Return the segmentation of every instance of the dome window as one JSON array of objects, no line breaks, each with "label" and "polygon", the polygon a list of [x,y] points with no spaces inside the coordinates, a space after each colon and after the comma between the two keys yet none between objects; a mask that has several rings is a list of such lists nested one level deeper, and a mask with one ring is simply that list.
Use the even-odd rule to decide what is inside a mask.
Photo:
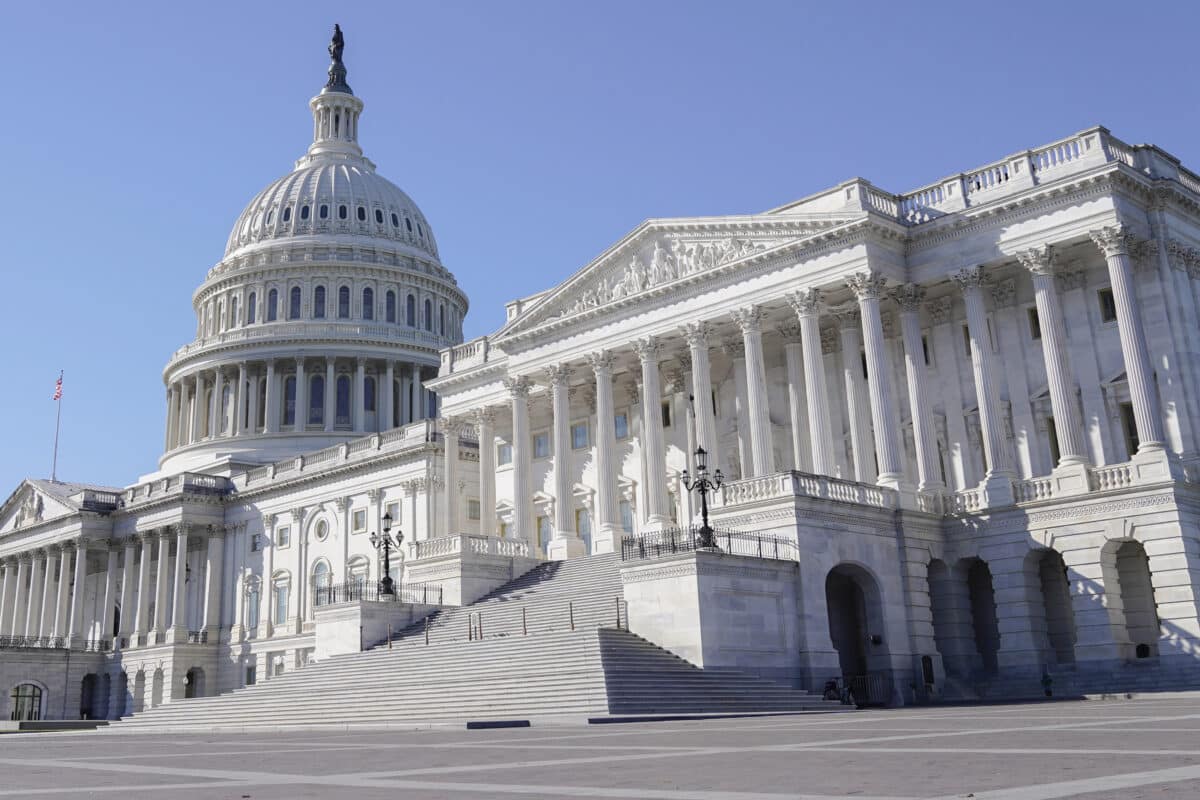
[{"label": "dome window", "polygon": [[265,224],[268,225],[272,224],[274,217],[274,210],[272,209],[267,212],[265,220]]},{"label": "dome window", "polygon": [[314,318],[322,319],[325,318],[326,296],[326,290],[324,286],[317,286],[314,291]]},{"label": "dome window", "polygon": [[399,226],[399,219],[397,213],[391,213],[391,219],[393,227],[398,228]]},{"label": "dome window", "polygon": [[290,222],[291,218],[291,207],[287,205],[283,210],[281,218],[282,222],[286,223]]},{"label": "dome window", "polygon": [[319,219],[327,219],[329,216],[329,208],[327,204],[322,204],[319,209]]},{"label": "dome window", "polygon": [[388,290],[385,297],[385,318],[387,323],[394,323],[397,321],[396,314],[397,309],[396,304],[396,295],[394,291]]},{"label": "dome window", "polygon": [[301,314],[301,288],[297,286],[290,289],[289,315],[289,319],[295,320],[300,318]]},{"label": "dome window", "polygon": [[357,219],[360,221],[366,221],[366,209],[362,206],[357,206]]},{"label": "dome window", "polygon": [[433,323],[432,304],[430,300],[426,299],[424,302],[423,312],[424,310],[424,327],[426,331],[433,332]]},{"label": "dome window", "polygon": [[256,322],[257,302],[257,297],[255,292],[251,292],[249,295],[247,305],[247,324],[253,324]]},{"label": "dome window", "polygon": [[270,322],[277,320],[278,293],[276,289],[271,289],[268,294],[268,299],[266,311],[266,321]]},{"label": "dome window", "polygon": [[341,286],[338,292],[338,317],[342,319],[348,319],[350,316],[350,289],[346,286]]},{"label": "dome window", "polygon": [[413,232],[413,228],[412,223],[410,219],[406,217],[405,222],[409,233]]},{"label": "dome window", "polygon": [[338,213],[338,218],[345,221],[348,217],[348,207],[344,204],[339,206]]},{"label": "dome window", "polygon": [[384,224],[384,217],[383,212],[379,209],[375,209],[375,217],[377,224]]},{"label": "dome window", "polygon": [[408,294],[406,300],[406,324],[410,327],[416,327],[416,303],[414,295]]},{"label": "dome window", "polygon": [[364,288],[362,294],[362,318],[365,320],[374,320],[374,297],[372,288]]},{"label": "dome window", "polygon": [[424,235],[422,227],[419,222],[417,225],[418,233],[421,237],[422,239]]},{"label": "dome window", "polygon": [[309,219],[310,213],[310,208],[308,204],[301,206],[300,215],[300,219],[305,221]]}]

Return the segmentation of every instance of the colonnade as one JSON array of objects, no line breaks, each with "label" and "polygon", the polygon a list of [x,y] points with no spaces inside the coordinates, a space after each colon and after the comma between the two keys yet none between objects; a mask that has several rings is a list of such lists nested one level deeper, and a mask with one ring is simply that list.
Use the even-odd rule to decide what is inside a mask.
[{"label": "colonnade", "polygon": [[39,640],[62,640],[82,645],[88,627],[84,614],[83,602],[89,542],[81,538],[0,559],[0,636]]},{"label": "colonnade", "polygon": [[167,419],[165,445],[167,451],[217,438],[308,431],[370,433],[426,418],[430,400],[422,378],[424,365],[337,354],[303,355],[242,362],[197,371],[174,380],[167,390]]},{"label": "colonnade", "polygon": [[[793,464],[826,476],[836,476],[830,404],[821,339],[821,317],[836,314],[845,346],[856,354],[861,340],[866,377],[854,365],[845,367],[848,397],[866,396],[870,422],[850,410],[856,479],[899,490],[901,498],[947,490],[941,476],[920,314],[926,302],[926,288],[911,283],[889,289],[882,274],[868,269],[843,280],[855,299],[852,308],[826,306],[827,287],[802,287],[783,297],[799,324],[781,326],[788,371]],[[746,478],[775,472],[761,325],[776,307],[755,305],[730,310],[726,317],[687,323],[676,333],[640,338],[623,350],[587,353],[579,360],[555,364],[538,375],[509,375],[505,380],[511,406],[514,515],[511,536],[534,542],[529,396],[536,383],[548,384],[551,397],[553,453],[570,454],[570,377],[590,372],[596,429],[592,431],[596,470],[593,541],[612,543],[621,530],[612,390],[615,365],[637,360],[640,366],[645,494],[644,521],[664,525],[670,513],[659,370],[663,358],[681,360],[690,371],[695,444],[716,455],[719,451],[713,407],[710,350],[720,344],[717,332],[731,321],[740,335],[733,351],[739,408],[745,408],[746,435],[739,438]],[[1014,456],[1001,418],[1000,379],[993,356],[984,297],[986,268],[974,265],[952,274],[952,284],[964,303],[986,470],[980,489],[984,508],[1013,502]],[[1118,326],[1140,442],[1138,456],[1164,450],[1163,422],[1144,332],[1133,291],[1129,232],[1117,225],[1092,232],[1091,237],[1105,257],[1117,307]],[[1018,261],[1033,277],[1047,376],[1060,453],[1057,469],[1088,464],[1080,414],[1074,403],[1075,381],[1067,355],[1065,322],[1054,282],[1054,248],[1043,246],[1019,253]],[[889,296],[898,306],[907,400],[912,419],[916,475],[909,474],[900,441],[900,409],[893,394],[880,303]],[[472,412],[480,443],[481,533],[490,534],[496,518],[493,409]],[[554,540],[575,540],[571,475],[556,458],[553,483],[555,493]],[[447,475],[457,460],[447,449]],[[446,521],[457,521],[448,508]]]}]

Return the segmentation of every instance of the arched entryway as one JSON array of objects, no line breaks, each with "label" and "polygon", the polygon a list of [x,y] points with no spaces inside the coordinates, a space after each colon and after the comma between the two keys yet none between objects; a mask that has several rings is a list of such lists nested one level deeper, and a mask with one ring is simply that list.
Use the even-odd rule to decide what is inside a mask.
[{"label": "arched entryway", "polygon": [[80,719],[96,719],[95,703],[99,682],[98,676],[92,672],[82,677],[80,689],[80,700],[79,711]]},{"label": "arched entryway", "polygon": [[1066,665],[1075,663],[1076,631],[1068,572],[1060,553],[1053,549],[1033,550],[1026,559],[1026,570],[1030,585],[1039,589],[1037,597],[1031,598],[1031,613],[1035,618],[1031,620],[1035,631],[1044,634],[1041,643],[1044,664]]},{"label": "arched entryway", "polygon": [[164,695],[164,673],[161,667],[155,670],[152,677],[151,695],[150,702],[151,707],[157,707],[163,703]]},{"label": "arched entryway", "polygon": [[112,713],[110,716],[114,719],[119,719],[132,713],[133,711],[133,694],[129,678],[127,671],[122,670],[117,677],[117,690],[115,695],[116,703],[116,707],[111,709]]},{"label": "arched entryway", "polygon": [[135,713],[140,712],[146,708],[146,686],[147,682],[144,670],[139,670],[135,675],[133,683],[133,690],[132,694],[133,698],[132,711]]},{"label": "arched entryway", "polygon": [[833,568],[826,577],[826,599],[830,639],[837,653],[844,684],[850,687],[858,704],[887,704],[891,699],[890,663],[887,648],[883,638],[884,622],[880,590],[874,577],[862,566],[842,563]]},{"label": "arched entryway", "polygon": [[11,690],[9,699],[10,721],[29,721],[42,720],[44,711],[45,695],[44,688],[37,684],[26,682],[14,686]]},{"label": "arched entryway", "polygon": [[187,699],[205,696],[205,674],[203,669],[198,667],[193,667],[187,671],[185,678],[184,697]]},{"label": "arched entryway", "polygon": [[1000,636],[991,571],[986,562],[979,558],[967,559],[962,570],[966,576],[975,647],[981,662],[982,671],[988,675],[998,674],[998,656],[1000,645]]},{"label": "arched entryway", "polygon": [[93,701],[93,710],[95,715],[94,719],[109,719],[111,708],[112,677],[108,672],[101,675],[96,687],[96,694]]},{"label": "arched entryway", "polygon": [[1148,557],[1143,544],[1137,541],[1129,540],[1119,543],[1115,553],[1115,563],[1118,583],[1117,590],[1124,618],[1125,633],[1132,647],[1132,657],[1137,658],[1150,658],[1158,655],[1158,641],[1160,628]]}]

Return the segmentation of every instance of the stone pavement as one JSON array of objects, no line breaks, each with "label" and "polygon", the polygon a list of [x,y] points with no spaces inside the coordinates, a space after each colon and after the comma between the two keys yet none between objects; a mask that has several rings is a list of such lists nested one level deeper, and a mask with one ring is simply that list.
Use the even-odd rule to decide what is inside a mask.
[{"label": "stone pavement", "polygon": [[1200,798],[1200,698],[1179,696],[1127,701],[1091,701],[976,707],[898,709],[850,714],[471,731],[446,729],[341,733],[302,731],[232,735],[145,736],[63,733],[0,736],[0,797],[82,797],[262,800],[273,798],[446,798],[454,800],[493,798],[646,798],[656,800],[728,800],[942,798],[1001,800]]}]

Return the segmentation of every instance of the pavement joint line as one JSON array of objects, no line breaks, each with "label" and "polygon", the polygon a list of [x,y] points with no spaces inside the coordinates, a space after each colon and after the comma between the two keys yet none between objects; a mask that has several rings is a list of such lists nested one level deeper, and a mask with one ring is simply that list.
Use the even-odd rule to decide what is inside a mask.
[{"label": "pavement joint line", "polygon": [[120,792],[124,795],[136,792],[155,792],[160,794],[165,791],[181,791],[191,789],[200,789],[208,791],[240,788],[257,785],[251,782],[237,781],[210,781],[203,782],[168,784],[99,786],[89,785],[82,787],[69,787],[55,788],[47,787],[12,789],[0,789],[0,797],[26,797],[34,795],[50,795],[61,794],[76,797],[89,796],[96,793]]},{"label": "pavement joint line", "polygon": [[[1183,767],[1158,769],[1154,770],[1095,777],[974,792],[974,800],[1054,800],[1091,793],[1127,789],[1158,784],[1200,779],[1200,764]],[[960,800],[965,794],[958,794],[939,797],[931,800]]]},{"label": "pavement joint line", "polygon": [[[568,797],[627,798],[634,800],[845,800],[846,795],[830,795],[709,790],[625,788],[587,787],[575,786],[523,784],[492,784],[402,780],[398,781],[356,781],[352,785],[367,788],[377,787],[422,790],[445,790],[461,792],[475,792],[490,796],[498,794],[529,794]],[[856,795],[853,800],[920,800],[919,796],[907,795]]]},{"label": "pavement joint line", "polygon": [[813,752],[850,752],[946,754],[1047,755],[1097,755],[1146,756],[1174,756],[1200,758],[1200,750],[1175,750],[1161,749],[1137,750],[1116,748],[1098,749],[1052,748],[990,748],[968,747],[957,748],[879,747],[856,747],[818,746],[804,749]]}]

